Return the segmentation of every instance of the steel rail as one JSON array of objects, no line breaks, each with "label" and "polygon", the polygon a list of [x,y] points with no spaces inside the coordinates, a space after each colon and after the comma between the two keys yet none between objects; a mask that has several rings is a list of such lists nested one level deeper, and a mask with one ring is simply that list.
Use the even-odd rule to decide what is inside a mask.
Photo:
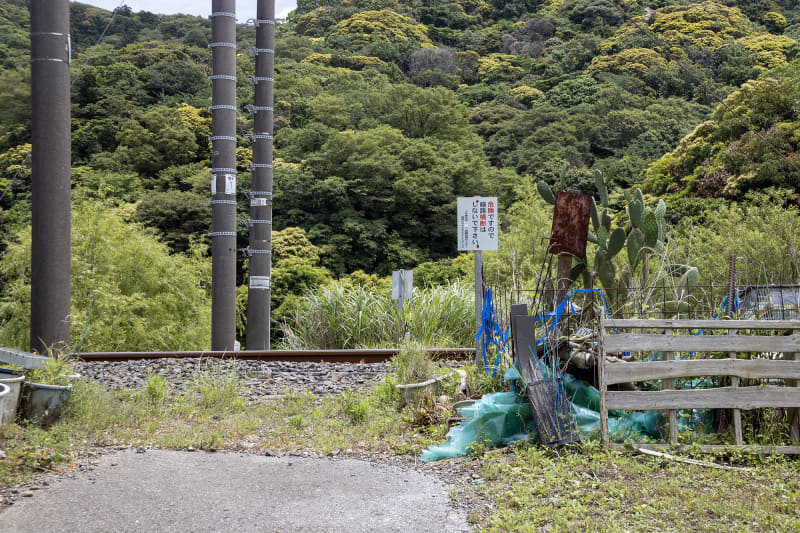
[{"label": "steel rail", "polygon": [[[351,363],[374,363],[387,362],[398,353],[399,349],[335,349],[333,350],[277,350],[255,351],[186,351],[164,352],[91,352],[75,354],[83,361],[121,361],[166,358],[223,358],[268,361],[302,362]],[[475,348],[440,348],[426,350],[429,355],[436,358],[451,358],[464,359],[474,357]]]}]

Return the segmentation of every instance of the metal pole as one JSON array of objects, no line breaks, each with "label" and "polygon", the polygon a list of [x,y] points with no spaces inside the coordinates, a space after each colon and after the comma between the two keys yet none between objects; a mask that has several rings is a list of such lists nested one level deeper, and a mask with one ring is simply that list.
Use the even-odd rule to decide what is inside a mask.
[{"label": "metal pole", "polygon": [[235,341],[236,303],[236,134],[236,45],[235,0],[212,0],[212,41],[210,45],[212,50],[212,138],[212,231],[210,235],[212,239],[212,350],[233,350]]},{"label": "metal pole", "polygon": [[271,283],[273,154],[274,47],[275,24],[274,15],[274,0],[258,0],[256,27],[256,52],[253,154],[253,172],[250,208],[250,275],[248,293],[246,341],[246,350],[270,350]]},{"label": "metal pole", "polygon": [[70,343],[70,256],[71,204],[70,183],[71,175],[69,3],[65,0],[32,0],[30,10],[31,24],[32,170],[32,247],[31,270],[31,319],[30,340],[31,350],[43,354],[50,348],[67,348]]},{"label": "metal pole", "polygon": [[[475,305],[476,327],[476,335],[480,330],[482,323],[483,297],[482,262],[482,252],[478,250],[474,252],[475,272],[474,271],[475,282]],[[482,348],[482,339],[478,338],[476,341],[476,367],[483,372],[484,370]]]}]

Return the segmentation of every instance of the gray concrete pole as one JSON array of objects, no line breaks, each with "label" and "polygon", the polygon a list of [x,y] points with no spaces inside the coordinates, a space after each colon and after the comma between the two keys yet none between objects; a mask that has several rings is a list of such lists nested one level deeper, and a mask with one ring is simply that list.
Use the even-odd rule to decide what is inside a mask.
[{"label": "gray concrete pole", "polygon": [[220,351],[234,349],[236,314],[236,115],[236,45],[235,0],[212,0],[212,104],[212,231],[210,235],[212,239],[212,330],[211,349]]},{"label": "gray concrete pole", "polygon": [[274,0],[257,0],[255,91],[253,150],[253,172],[250,208],[250,235],[249,250],[250,258],[246,340],[246,350],[270,350],[271,280],[273,161],[273,112],[274,90],[274,39],[275,33]]},{"label": "gray concrete pole", "polygon": [[32,217],[31,318],[30,343],[32,351],[44,354],[48,348],[67,348],[70,343],[70,268],[71,200],[70,187],[71,175],[69,3],[65,0],[32,0],[30,9],[31,23],[32,171]]}]

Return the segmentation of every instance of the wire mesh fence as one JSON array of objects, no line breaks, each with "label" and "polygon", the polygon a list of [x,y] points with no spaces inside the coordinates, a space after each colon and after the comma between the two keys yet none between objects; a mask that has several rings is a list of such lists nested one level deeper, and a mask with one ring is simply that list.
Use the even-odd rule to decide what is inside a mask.
[{"label": "wire mesh fence", "polygon": [[[590,291],[570,291],[566,316],[593,320],[599,319],[600,313],[613,318],[685,319],[707,319],[724,318],[786,320],[800,319],[800,285],[754,285],[735,289],[731,315],[728,314],[727,301],[729,286],[722,284],[709,284],[676,288],[669,285],[658,285],[642,287],[633,286],[615,289],[594,289]],[[525,303],[532,315],[547,315],[558,308],[556,288],[516,289],[492,287],[497,316],[502,325],[510,324],[510,305]]]}]

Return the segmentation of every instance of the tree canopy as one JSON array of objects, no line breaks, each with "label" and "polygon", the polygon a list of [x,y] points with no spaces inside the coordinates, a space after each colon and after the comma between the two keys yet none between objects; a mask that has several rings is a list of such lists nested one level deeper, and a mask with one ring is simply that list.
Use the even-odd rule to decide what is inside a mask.
[{"label": "tree canopy", "polygon": [[[751,202],[754,194],[772,191],[791,205],[800,191],[797,151],[800,7],[785,0],[683,2],[670,0],[640,4],[607,0],[456,0],[449,2],[303,2],[276,28],[275,63],[273,220],[276,244],[292,252],[274,255],[274,304],[290,315],[293,298],[316,285],[360,271],[367,277],[424,264],[432,281],[458,278],[454,207],[457,196],[494,195],[500,197],[502,236],[541,222],[541,204],[531,202],[531,184],[544,180],[595,195],[595,169],[603,173],[612,200],[634,185],[680,204],[674,218],[702,216],[704,206],[730,201]],[[210,124],[211,25],[209,18],[136,12],[122,5],[99,46],[95,46],[113,14],[85,4],[71,3],[73,194],[79,214],[89,205],[102,205],[116,217],[107,224],[159,242],[156,261],[186,261],[195,269],[208,263]],[[17,251],[30,218],[30,122],[29,15],[26,0],[0,0],[0,85],[5,99],[0,111],[0,248]],[[249,204],[252,118],[255,30],[240,24],[237,35],[237,149],[239,244],[245,247]],[[11,269],[1,290],[24,287],[21,270]],[[237,281],[245,283],[247,260],[238,258]],[[527,248],[536,238],[515,239]]]}]

